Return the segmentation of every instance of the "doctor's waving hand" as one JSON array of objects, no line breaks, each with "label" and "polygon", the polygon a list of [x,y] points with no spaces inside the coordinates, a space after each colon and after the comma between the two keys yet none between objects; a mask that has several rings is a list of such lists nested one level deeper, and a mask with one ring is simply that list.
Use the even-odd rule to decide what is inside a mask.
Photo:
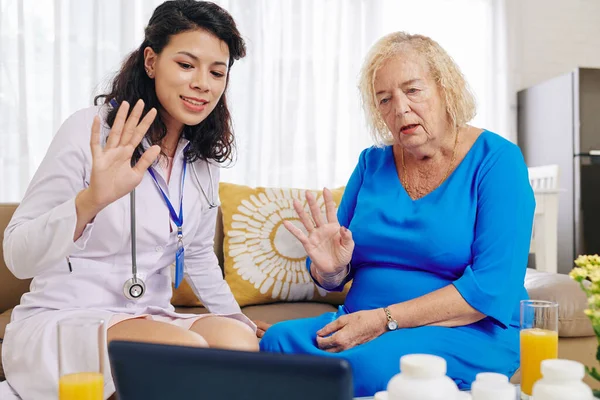
[{"label": "doctor's waving hand", "polygon": [[156,109],[152,108],[140,123],[140,118],[144,108],[144,102],[139,100],[127,118],[130,107],[125,100],[119,108],[113,126],[109,133],[106,146],[102,147],[100,137],[100,118],[95,116],[92,124],[90,145],[92,157],[92,164],[90,186],[78,193],[75,202],[77,213],[77,226],[74,236],[74,242],[81,236],[85,227],[103,208],[129,193],[137,187],[152,164],[161,152],[160,146],[154,145],[146,150],[136,165],[132,166],[131,159],[136,148],[146,133],[156,116]]},{"label": "doctor's waving hand", "polygon": [[[58,389],[57,322],[66,318],[94,318],[103,320],[107,340],[126,340],[253,351],[258,350],[255,325],[241,311],[222,275],[213,247],[218,200],[219,164],[231,159],[234,141],[226,98],[226,90],[233,62],[245,56],[245,45],[233,19],[226,11],[213,3],[191,0],[166,1],[156,8],[146,28],[143,43],[125,59],[107,94],[96,97],[95,106],[75,112],[60,127],[5,232],[3,245],[6,264],[15,276],[22,279],[33,278],[31,289],[13,311],[11,323],[7,326],[2,349],[3,365],[8,383],[23,399],[54,400]],[[210,313],[203,315],[177,313],[170,303],[173,283],[177,288],[184,277]],[[110,368],[104,368],[104,398],[110,397],[115,391]],[[105,366],[110,366],[105,348]]]}]

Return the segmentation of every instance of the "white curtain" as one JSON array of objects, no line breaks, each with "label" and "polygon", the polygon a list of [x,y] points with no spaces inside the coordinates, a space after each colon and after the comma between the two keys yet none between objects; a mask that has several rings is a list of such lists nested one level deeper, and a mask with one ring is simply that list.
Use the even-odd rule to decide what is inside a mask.
[{"label": "white curtain", "polygon": [[[503,11],[500,1],[485,0],[221,0],[216,2],[230,11],[247,42],[249,56],[234,65],[231,74],[229,97],[238,143],[236,163],[222,172],[223,180],[240,184],[308,188],[333,187],[345,184],[356,163],[360,151],[371,144],[363,119],[357,87],[358,72],[368,48],[383,34],[400,30],[425,34],[435,39],[452,55],[467,77],[478,99],[479,113],[473,123],[514,139],[508,106],[506,69],[502,62],[505,53]],[[101,92],[117,70],[123,57],[141,43],[144,28],[153,10],[163,0],[0,0],[0,177],[0,202],[19,201],[58,127],[74,111],[92,104],[93,96]]]}]

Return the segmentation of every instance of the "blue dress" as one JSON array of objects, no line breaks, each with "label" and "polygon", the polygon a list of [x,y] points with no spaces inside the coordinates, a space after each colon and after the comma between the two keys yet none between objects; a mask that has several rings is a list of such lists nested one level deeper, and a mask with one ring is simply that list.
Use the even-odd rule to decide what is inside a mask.
[{"label": "blue dress", "polygon": [[[440,186],[422,198],[412,201],[399,180],[391,146],[364,150],[348,183],[338,211],[339,223],[352,231],[355,245],[350,276],[353,282],[344,304],[338,311],[311,318],[281,322],[269,328],[260,343],[261,351],[292,353],[304,353],[347,359],[352,366],[355,396],[368,396],[385,389],[390,378],[399,372],[399,358],[405,354],[426,353],[441,356],[447,361],[449,375],[461,389],[468,389],[478,372],[487,371],[502,373],[510,377],[519,367],[519,301],[527,298],[524,282],[531,235],[535,202],[522,154],[517,146],[490,131],[483,131],[463,160]],[[457,327],[424,326],[387,332],[371,341],[339,353],[331,353],[318,349],[316,341],[316,332],[343,314],[385,307],[421,296],[451,284],[455,285],[464,300],[487,317],[473,324]]]}]

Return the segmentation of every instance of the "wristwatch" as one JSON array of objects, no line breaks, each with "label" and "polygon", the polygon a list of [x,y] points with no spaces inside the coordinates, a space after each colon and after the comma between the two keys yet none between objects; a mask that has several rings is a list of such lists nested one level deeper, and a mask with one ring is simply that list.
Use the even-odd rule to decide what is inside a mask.
[{"label": "wristwatch", "polygon": [[386,326],[388,331],[393,331],[398,329],[398,325],[397,321],[393,319],[390,310],[386,307],[383,308],[387,318],[387,321]]}]

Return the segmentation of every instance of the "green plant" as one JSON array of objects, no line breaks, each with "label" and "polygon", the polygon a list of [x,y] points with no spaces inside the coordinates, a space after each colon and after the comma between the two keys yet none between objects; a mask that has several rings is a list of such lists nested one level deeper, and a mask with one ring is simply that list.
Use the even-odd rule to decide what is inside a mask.
[{"label": "green plant", "polygon": [[[588,308],[584,311],[590,320],[599,343],[596,354],[596,359],[600,362],[600,255],[581,255],[575,261],[576,266],[569,274],[572,279],[578,282],[588,298]],[[586,366],[586,370],[589,375],[600,382],[600,372],[594,367]],[[594,396],[600,396],[600,390],[594,390]]]}]

